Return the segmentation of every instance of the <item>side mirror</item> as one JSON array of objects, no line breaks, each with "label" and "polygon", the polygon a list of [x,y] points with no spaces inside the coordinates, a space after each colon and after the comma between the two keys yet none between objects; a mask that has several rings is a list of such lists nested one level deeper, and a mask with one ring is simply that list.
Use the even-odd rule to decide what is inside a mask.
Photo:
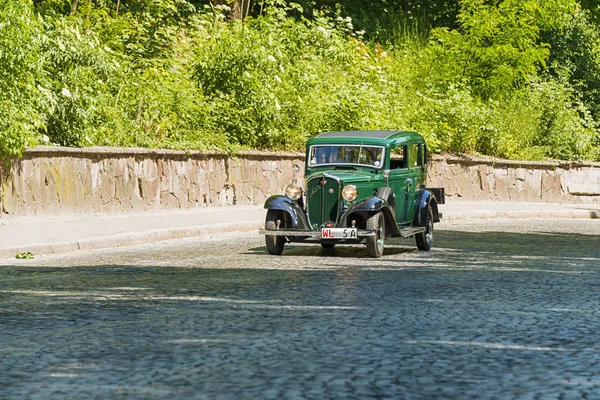
[{"label": "side mirror", "polygon": [[294,164],[292,168],[293,174],[292,181],[293,183],[297,183],[297,179],[296,175],[300,170],[300,166],[298,164]]}]

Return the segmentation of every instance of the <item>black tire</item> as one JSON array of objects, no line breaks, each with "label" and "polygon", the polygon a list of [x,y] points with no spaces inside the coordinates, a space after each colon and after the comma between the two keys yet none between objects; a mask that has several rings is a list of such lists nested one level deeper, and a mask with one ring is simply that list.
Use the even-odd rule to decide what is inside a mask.
[{"label": "black tire", "polygon": [[[281,236],[269,235],[265,235],[265,239],[267,251],[270,255],[281,255],[283,252],[285,244],[285,237]],[[276,230],[277,226],[276,221],[279,220],[281,221],[280,229],[283,224],[283,215],[275,210],[269,210],[266,217],[265,224],[265,230]]]},{"label": "black tire", "polygon": [[425,224],[426,232],[420,233],[415,236],[416,240],[416,244],[419,250],[424,251],[428,251],[432,248],[433,242],[434,225],[433,222],[433,212],[430,206],[428,204]]},{"label": "black tire", "polygon": [[325,249],[333,249],[335,247],[335,243],[321,243],[322,248]]},{"label": "black tire", "polygon": [[369,256],[374,258],[378,258],[383,255],[385,239],[385,220],[384,216],[382,212],[378,212],[370,217],[367,221],[366,230],[374,230],[378,233],[374,236],[368,236],[366,239],[366,243]]}]

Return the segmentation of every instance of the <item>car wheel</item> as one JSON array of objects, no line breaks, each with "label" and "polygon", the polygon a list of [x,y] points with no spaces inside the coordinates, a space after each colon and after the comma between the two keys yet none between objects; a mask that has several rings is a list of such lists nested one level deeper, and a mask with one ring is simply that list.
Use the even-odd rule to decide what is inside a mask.
[{"label": "car wheel", "polygon": [[[285,238],[282,236],[269,235],[265,235],[265,240],[266,244],[267,252],[272,255],[281,255],[283,252],[285,244]],[[276,230],[277,226],[276,221],[279,220],[283,223],[283,216],[281,213],[274,210],[269,210],[266,217],[265,224],[265,230]]]},{"label": "car wheel", "polygon": [[416,242],[418,249],[424,251],[428,251],[432,248],[433,242],[433,234],[434,230],[433,219],[433,213],[431,208],[432,207],[428,205],[425,225],[426,231],[422,233],[416,234]]},{"label": "car wheel", "polygon": [[367,249],[370,257],[378,258],[382,256],[383,254],[385,238],[385,219],[383,213],[379,212],[370,217],[367,221],[366,230],[371,231],[376,231],[376,235],[367,237],[366,240]]},{"label": "car wheel", "polygon": [[321,243],[322,248],[325,249],[333,249],[335,247],[335,243]]}]

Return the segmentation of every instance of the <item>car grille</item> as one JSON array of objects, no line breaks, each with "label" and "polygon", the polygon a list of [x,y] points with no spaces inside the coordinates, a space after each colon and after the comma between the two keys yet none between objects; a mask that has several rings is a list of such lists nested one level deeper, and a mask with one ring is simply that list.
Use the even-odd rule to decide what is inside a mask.
[{"label": "car grille", "polygon": [[308,214],[312,228],[321,228],[323,224],[330,221],[336,222],[339,214],[340,192],[340,185],[335,179],[326,177],[316,177],[311,179],[307,183]]}]

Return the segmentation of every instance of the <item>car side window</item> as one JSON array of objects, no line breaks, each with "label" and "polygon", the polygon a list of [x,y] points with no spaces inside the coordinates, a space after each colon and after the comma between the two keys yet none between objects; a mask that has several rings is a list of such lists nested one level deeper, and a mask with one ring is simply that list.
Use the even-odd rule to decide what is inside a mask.
[{"label": "car side window", "polygon": [[406,168],[406,162],[405,158],[406,152],[406,146],[399,146],[391,149],[390,165],[390,169],[397,169]]},{"label": "car side window", "polygon": [[419,145],[420,149],[420,153],[421,153],[419,157],[422,162],[421,166],[422,165],[427,165],[428,163],[428,153],[426,144],[421,144]]},{"label": "car side window", "polygon": [[409,151],[408,152],[408,164],[410,168],[413,168],[419,166],[419,154],[420,156],[419,147],[417,144],[410,144],[408,147]]}]

